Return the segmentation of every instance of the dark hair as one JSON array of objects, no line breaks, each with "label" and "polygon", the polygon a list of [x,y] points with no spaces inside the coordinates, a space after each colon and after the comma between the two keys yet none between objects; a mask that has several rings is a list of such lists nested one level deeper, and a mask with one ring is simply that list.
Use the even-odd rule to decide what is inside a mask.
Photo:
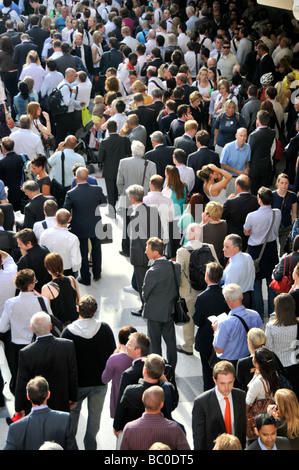
[{"label": "dark hair", "polygon": [[210,136],[207,130],[201,130],[196,133],[196,141],[197,141],[203,146],[208,146],[210,140]]},{"label": "dark hair", "polygon": [[259,189],[257,194],[258,196],[261,200],[263,204],[267,205],[271,205],[273,200],[273,194],[271,190],[271,189],[261,186]]},{"label": "dark hair", "polygon": [[161,255],[163,255],[165,246],[164,247],[164,242],[160,239],[156,237],[152,237],[147,240],[147,245],[148,243],[151,247],[152,251],[159,251],[157,252]]},{"label": "dark hair", "polygon": [[32,269],[24,269],[19,271],[18,271],[14,279],[15,284],[17,289],[21,291],[22,292],[26,292],[28,289],[29,285],[34,283],[35,273]]},{"label": "dark hair", "polygon": [[32,159],[31,164],[32,164],[38,167],[42,167],[45,168],[47,163],[47,159],[45,155],[39,154]]},{"label": "dark hair", "polygon": [[37,244],[38,242],[35,234],[33,230],[28,228],[26,228],[16,233],[15,238],[20,238],[21,242],[26,245],[30,242],[31,242],[32,246],[38,245]]},{"label": "dark hair", "polygon": [[98,305],[96,299],[91,295],[87,294],[80,298],[80,299],[78,307],[79,307],[79,314],[81,317],[88,318],[92,318],[96,312],[98,307]]},{"label": "dark hair", "polygon": [[258,415],[255,419],[255,426],[258,430],[258,431],[265,425],[275,425],[273,426],[277,427],[277,422],[273,415],[269,413],[265,412],[267,413],[262,413]]},{"label": "dark hair", "polygon": [[256,349],[254,353],[254,358],[258,365],[261,374],[268,384],[269,388],[269,391],[273,396],[277,390],[282,387],[278,376],[273,353],[265,347],[261,347]]},{"label": "dark hair", "polygon": [[36,377],[30,380],[27,384],[26,388],[26,392],[32,404],[39,406],[43,404],[47,398],[49,391],[49,385],[45,378],[44,378],[40,376],[36,376]]},{"label": "dark hair", "polygon": [[206,264],[206,272],[208,273],[209,279],[212,283],[218,284],[221,280],[223,275],[223,267],[219,264],[216,262],[210,262]]},{"label": "dark hair", "polygon": [[132,326],[124,326],[119,330],[118,337],[119,343],[122,345],[126,345],[126,344],[128,341],[130,334],[134,332],[137,332],[136,328]]}]

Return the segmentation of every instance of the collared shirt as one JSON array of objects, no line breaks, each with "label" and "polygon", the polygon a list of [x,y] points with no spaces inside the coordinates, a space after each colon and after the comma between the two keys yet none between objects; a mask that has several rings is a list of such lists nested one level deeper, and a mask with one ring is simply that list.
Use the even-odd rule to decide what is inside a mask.
[{"label": "collared shirt", "polygon": [[69,231],[67,227],[60,227],[56,225],[51,228],[47,229],[43,231],[40,237],[40,244],[47,247],[50,252],[55,252],[59,253],[63,260],[63,265],[65,270],[72,269],[74,273],[80,269],[82,260],[81,256],[80,245],[78,237]]},{"label": "collared shirt", "polygon": [[162,231],[162,239],[166,244],[169,240],[169,222],[172,222],[174,218],[174,205],[172,199],[165,196],[159,191],[150,191],[143,199],[144,203],[149,206],[155,206],[159,213],[161,221]]},{"label": "collared shirt", "polygon": [[14,146],[14,151],[19,154],[26,154],[31,161],[37,154],[44,154],[44,148],[40,137],[36,135],[31,131],[27,129],[20,128],[16,131],[11,133],[10,137],[14,140],[15,145]]},{"label": "collared shirt", "polygon": [[[33,292],[20,292],[18,296],[8,299],[5,303],[3,313],[0,320],[0,332],[4,333],[10,329],[11,331],[11,342],[17,344],[27,344],[31,343],[33,333],[30,327],[30,320],[33,315],[41,310],[41,307],[37,297]],[[46,306],[49,314],[53,314],[47,298],[43,297]]]},{"label": "collared shirt", "polygon": [[[39,241],[41,233],[45,230],[54,226],[56,222],[55,217],[56,216],[48,217],[46,216],[44,220],[40,221],[34,223],[33,230],[38,240]],[[44,226],[45,224],[45,228]]]},{"label": "collared shirt", "polygon": [[[75,163],[82,163],[85,167],[85,162],[83,157],[72,149],[64,149],[65,159],[64,163],[65,169],[65,187],[71,186],[73,179],[73,175],[72,168]],[[62,151],[58,151],[53,154],[48,160],[48,162],[51,167],[53,171],[53,178],[62,185],[62,176],[61,155]]]},{"label": "collared shirt", "polygon": [[[224,420],[225,414],[226,402],[225,398],[219,391],[217,386],[216,384],[215,389],[216,397],[218,401],[223,418]],[[232,434],[234,434],[235,430],[234,415],[233,402],[232,398],[232,394],[231,393],[227,396],[230,406],[231,417],[232,429]]]},{"label": "collared shirt", "polygon": [[178,165],[177,168],[180,174],[180,178],[182,182],[186,184],[188,188],[188,191],[192,191],[193,188],[195,183],[195,174],[193,169],[184,165]]},{"label": "collared shirt", "polygon": [[17,266],[13,259],[10,255],[7,255],[2,264],[2,269],[0,269],[0,283],[1,287],[0,298],[0,317],[1,317],[4,307],[6,301],[11,298],[15,296],[16,287],[14,281],[15,276],[17,272]]},{"label": "collared shirt", "polygon": [[248,253],[239,252],[233,256],[229,260],[229,262],[224,271],[222,280],[224,281],[224,285],[227,285],[231,283],[236,283],[241,287],[242,293],[254,290],[253,289],[255,278],[255,269],[252,257]]},{"label": "collared shirt", "polygon": [[263,328],[263,322],[260,316],[256,311],[247,309],[242,305],[232,309],[229,313],[227,318],[221,322],[219,324],[214,337],[213,345],[218,348],[225,350],[221,353],[217,354],[218,358],[229,360],[236,360],[248,356],[249,352],[247,342],[247,333],[241,321],[237,318],[233,316],[234,314],[243,318],[249,329],[254,327],[259,328]]},{"label": "collared shirt", "polygon": [[258,441],[259,445],[261,448],[261,450],[277,450],[277,446],[275,442],[273,446],[272,449],[269,449],[265,447],[262,443],[260,439],[260,437],[258,437]]},{"label": "collared shirt", "polygon": [[48,72],[44,79],[41,89],[41,96],[43,97],[50,94],[54,88],[55,88],[60,84],[63,79],[63,77],[62,73],[55,70],[56,71],[52,71]]},{"label": "collared shirt", "polygon": [[269,235],[268,242],[274,241],[277,237],[281,220],[281,211],[278,209],[274,209],[272,210],[271,206],[262,206],[256,211],[252,212],[247,215],[243,228],[248,231],[251,230],[252,232],[248,240],[248,245],[255,246],[262,245],[268,232],[272,221],[272,214],[275,213],[275,217],[273,225]]},{"label": "collared shirt", "polygon": [[[221,164],[227,164],[232,167],[245,172],[246,166],[246,162],[249,162],[251,159],[251,148],[249,144],[245,142],[241,148],[239,146],[236,140],[225,145],[221,154],[220,161]],[[236,173],[228,170],[233,176],[237,176]]]}]

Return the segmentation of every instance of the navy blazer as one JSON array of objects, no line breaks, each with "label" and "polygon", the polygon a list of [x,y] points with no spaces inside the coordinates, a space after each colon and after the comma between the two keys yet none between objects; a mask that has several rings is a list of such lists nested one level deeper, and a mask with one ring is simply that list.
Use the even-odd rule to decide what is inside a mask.
[{"label": "navy blazer", "polygon": [[67,192],[65,200],[64,207],[72,213],[71,224],[71,231],[79,238],[95,238],[97,235],[97,231],[102,227],[97,224],[101,221],[100,206],[107,205],[107,199],[103,192],[101,186],[91,185],[88,183],[80,183],[74,188]]},{"label": "navy blazer", "polygon": [[65,450],[78,450],[78,448],[73,429],[71,417],[69,413],[53,410],[47,407],[33,411],[28,415],[17,421],[9,426],[6,444],[3,450],[38,450],[43,443],[47,441],[52,441],[58,444]]}]

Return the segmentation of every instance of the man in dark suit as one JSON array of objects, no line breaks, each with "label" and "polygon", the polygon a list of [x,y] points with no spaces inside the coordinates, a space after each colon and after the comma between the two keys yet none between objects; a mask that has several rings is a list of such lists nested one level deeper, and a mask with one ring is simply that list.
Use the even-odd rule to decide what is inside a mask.
[{"label": "man in dark suit", "polygon": [[84,67],[83,63],[81,59],[81,58],[76,59],[72,54],[71,56],[71,49],[70,45],[66,42],[61,43],[61,50],[63,54],[55,60],[57,69],[57,71],[61,73],[65,76],[65,73],[67,69],[71,68],[77,70],[78,70],[78,66],[77,61]]},{"label": "man in dark suit", "polygon": [[292,450],[291,444],[289,438],[277,436],[277,421],[273,415],[266,412],[258,415],[255,420],[255,427],[254,429],[257,436],[257,439],[247,445],[245,449],[250,451],[254,450]]},{"label": "man in dark suit", "polygon": [[110,39],[109,37],[108,45],[110,50],[103,53],[101,57],[101,59],[99,69],[99,75],[104,76],[105,76],[106,72],[107,69],[111,67],[115,68],[117,71],[119,64],[123,62],[123,56],[122,52],[118,50],[118,42],[116,38],[112,37]]},{"label": "man in dark suit", "polygon": [[142,377],[144,364],[143,358],[147,357],[150,347],[150,339],[144,333],[140,332],[135,332],[130,334],[127,344],[127,353],[129,357],[133,359],[132,366],[125,370],[122,374],[120,381],[119,389],[114,420],[113,427],[115,436],[118,436],[122,428],[121,425],[121,421],[122,411],[120,403],[123,394],[126,387],[132,384],[137,384]]},{"label": "man in dark suit", "polygon": [[[195,399],[192,412],[192,425],[194,446],[194,450],[212,450],[214,446],[214,441],[218,435],[225,433],[234,434],[240,441],[243,450],[246,442],[246,406],[245,401],[246,393],[242,390],[234,388],[235,374],[235,367],[228,361],[224,361],[217,362],[213,369],[213,379],[216,386],[212,389],[204,392]],[[233,407],[234,425],[232,428],[231,409]],[[226,413],[223,414],[222,409],[227,411],[228,420],[223,419]]]},{"label": "man in dark suit", "polygon": [[144,302],[142,316],[147,319],[147,330],[151,343],[150,352],[162,355],[162,349],[161,340],[163,336],[166,345],[167,362],[175,369],[177,362],[177,354],[175,328],[173,319],[174,307],[174,303],[178,296],[178,286],[180,283],[181,266],[177,263],[173,263],[164,257],[164,244],[162,240],[156,237],[152,237],[147,240],[145,252],[149,260],[154,262],[145,274],[142,290],[142,295]]},{"label": "man in dark suit", "polygon": [[235,197],[229,197],[223,206],[223,212],[222,217],[227,223],[227,234],[238,234],[242,239],[242,251],[245,252],[247,248],[248,237],[244,235],[243,226],[245,222],[247,214],[256,210],[258,210],[259,206],[256,196],[250,194],[250,178],[246,175],[239,175],[236,179],[235,183],[236,195]]},{"label": "man in dark suit", "polygon": [[214,387],[214,383],[212,374],[212,370],[209,364],[209,360],[213,352],[213,331],[211,327],[211,323],[208,319],[209,316],[214,315],[216,316],[224,312],[228,313],[229,309],[223,296],[222,289],[219,284],[222,278],[223,273],[223,269],[221,265],[214,262],[206,264],[205,280],[207,284],[207,288],[197,296],[194,308],[194,312],[193,319],[194,323],[198,328],[195,339],[195,348],[200,354],[202,365],[203,381],[204,391],[208,390]]},{"label": "man in dark suit", "polygon": [[146,152],[152,149],[151,141],[150,136],[157,128],[157,122],[155,116],[155,111],[151,109],[144,105],[144,96],[140,93],[136,93],[133,97],[134,102],[138,108],[132,110],[127,113],[128,116],[132,114],[136,114],[138,116],[140,125],[144,126],[147,131],[147,137]]},{"label": "man in dark suit", "polygon": [[109,135],[100,142],[98,154],[98,160],[103,166],[103,170],[102,175],[105,180],[107,192],[107,196],[109,205],[109,215],[115,217],[115,208],[118,197],[118,190],[116,184],[119,161],[123,158],[131,157],[131,142],[127,136],[120,136],[117,132],[117,125],[116,121],[112,119],[107,123],[107,128]]},{"label": "man in dark suit", "polygon": [[260,87],[260,79],[264,74],[268,73],[272,73],[274,78],[276,73],[276,69],[272,58],[270,54],[269,55],[269,50],[266,44],[262,43],[257,46],[257,56],[259,60],[252,81],[257,87]]},{"label": "man in dark suit", "polygon": [[22,189],[27,196],[30,200],[24,209],[24,217],[23,228],[30,228],[32,229],[35,222],[40,221],[44,219],[44,204],[46,200],[51,199],[55,200],[53,196],[44,196],[40,191],[38,183],[32,180],[27,180],[24,184]]},{"label": "man in dark suit", "polygon": [[269,128],[270,120],[270,116],[268,112],[264,110],[262,110],[257,113],[257,120],[256,122],[257,126],[256,130],[251,133],[249,137],[248,142],[251,148],[251,157],[249,175],[251,182],[251,192],[253,195],[257,195],[258,190],[262,185],[267,187],[272,183],[271,178],[272,172],[271,151],[275,138],[275,130]]},{"label": "man in dark suit", "polygon": [[220,161],[218,153],[208,148],[210,137],[209,133],[205,130],[199,130],[196,135],[196,143],[198,150],[188,156],[187,162],[187,166],[193,168],[195,175],[195,184],[192,191],[194,193],[200,192],[206,199],[203,189],[203,184],[202,180],[197,177],[197,171],[201,169],[204,166],[212,163],[220,168]]},{"label": "man in dark suit", "polygon": [[[284,156],[286,160],[286,166],[285,173],[289,176],[290,184],[294,184],[296,179],[296,164],[299,151],[299,118],[297,118],[295,122],[295,127],[296,135],[290,139],[287,145],[284,149]],[[293,189],[296,193],[298,191],[297,187]],[[298,185],[297,181],[296,182]]]},{"label": "man in dark suit", "polygon": [[85,68],[88,72],[90,76],[90,78],[93,74],[93,60],[92,55],[91,46],[83,44],[83,35],[79,32],[78,31],[75,35],[73,43],[73,47],[71,51],[71,55],[78,57],[81,59]]},{"label": "man in dark suit", "polygon": [[156,117],[157,119],[160,112],[164,107],[164,104],[162,100],[162,90],[156,87],[152,89],[151,95],[153,99],[153,101],[151,104],[145,105],[149,108],[154,110],[155,112]]},{"label": "man in dark suit", "polygon": [[21,200],[24,195],[21,189],[21,182],[23,174],[23,168],[24,162],[22,156],[14,152],[14,140],[9,137],[4,137],[1,142],[1,150],[4,158],[0,160],[0,178],[3,182],[8,188],[8,200],[13,206],[15,212],[21,209]]},{"label": "man in dark suit", "polygon": [[198,91],[198,89],[196,87],[192,86],[188,83],[188,79],[187,74],[183,73],[178,73],[176,76],[176,81],[177,87],[182,87],[184,91],[183,103],[189,105],[190,103],[189,98],[190,94],[194,91]]},{"label": "man in dark suit", "polygon": [[44,377],[38,376],[28,382],[25,392],[32,405],[32,412],[28,415],[10,425],[4,450],[39,450],[42,445],[46,442],[54,442],[64,450],[78,450],[77,444],[72,426],[71,418],[69,413],[53,410],[48,407],[47,403],[50,397],[50,391],[48,382]]},{"label": "man in dark suit", "polygon": [[26,32],[33,41],[37,46],[37,51],[39,55],[39,56],[41,60],[41,55],[43,47],[45,41],[49,36],[50,35],[49,31],[40,27],[40,21],[38,15],[35,14],[31,15],[30,20],[31,28],[26,31]]},{"label": "man in dark suit", "polygon": [[50,281],[51,277],[44,265],[44,260],[49,251],[47,248],[38,244],[36,236],[32,229],[26,228],[16,233],[17,243],[22,255],[17,263],[18,271],[25,269],[32,269],[35,273],[37,282],[35,286],[36,291],[40,293],[42,286]]},{"label": "man in dark suit", "polygon": [[150,136],[153,149],[145,153],[144,158],[151,161],[156,164],[157,173],[165,179],[165,169],[167,165],[173,165],[173,153],[176,148],[172,146],[168,146],[164,144],[164,137],[163,133],[159,131],[154,131]]},{"label": "man in dark suit", "polygon": [[[152,236],[161,237],[161,222],[158,210],[155,206],[148,206],[143,203],[144,189],[141,185],[132,185],[127,188],[126,192],[133,208],[132,214],[130,216],[130,221],[128,226],[128,230],[130,242],[130,261],[134,269],[134,274],[138,291],[143,306],[143,287],[144,277],[148,267],[148,259],[145,253],[147,240]],[[131,313],[136,316],[142,316],[142,308],[138,311],[132,311]]]},{"label": "man in dark suit", "polygon": [[17,66],[18,70],[18,77],[19,77],[22,71],[23,65],[25,64],[28,52],[32,50],[38,51],[38,46],[35,44],[27,33],[25,33],[21,35],[21,43],[16,45],[14,49],[13,60],[13,64],[14,62]]},{"label": "man in dark suit", "polygon": [[168,100],[165,104],[165,115],[164,112],[159,114],[158,121],[158,129],[164,134],[169,131],[172,121],[178,117],[177,112],[176,114],[177,107],[177,103],[173,100]]},{"label": "man in dark suit", "polygon": [[31,317],[30,326],[33,332],[36,336],[36,340],[21,350],[19,355],[18,372],[15,393],[15,410],[27,414],[30,412],[30,404],[26,399],[26,385],[28,381],[36,376],[41,375],[47,380],[52,391],[49,401],[50,407],[56,410],[69,412],[70,406],[76,405],[77,399],[78,382],[77,377],[77,366],[75,350],[73,342],[66,339],[54,337],[51,332],[52,327],[51,320],[51,316],[44,312],[38,312]]},{"label": "man in dark suit", "polygon": [[172,121],[169,130],[169,137],[171,142],[174,143],[174,140],[178,137],[182,136],[184,134],[185,130],[185,123],[189,120],[193,120],[193,117],[190,110],[190,106],[186,104],[183,104],[177,107],[177,118]]},{"label": "man in dark suit", "polygon": [[184,133],[182,136],[175,138],[174,143],[174,147],[184,150],[188,158],[189,154],[194,153],[197,149],[197,147],[194,138],[198,128],[198,124],[197,121],[193,120],[187,120],[189,121],[185,122],[184,129]]},{"label": "man in dark suit", "polygon": [[100,209],[100,205],[106,205],[107,200],[100,186],[91,185],[87,183],[88,173],[86,168],[82,167],[77,169],[76,176],[77,186],[67,192],[64,205],[67,210],[72,211],[71,230],[79,239],[80,243],[80,248],[82,259],[81,272],[81,276],[77,281],[83,284],[90,285],[90,278],[88,252],[88,240],[90,239],[92,245],[92,249],[91,253],[93,266],[92,267],[94,280],[99,280],[101,277],[102,262],[101,249],[101,240],[106,236],[103,232],[101,220]]}]

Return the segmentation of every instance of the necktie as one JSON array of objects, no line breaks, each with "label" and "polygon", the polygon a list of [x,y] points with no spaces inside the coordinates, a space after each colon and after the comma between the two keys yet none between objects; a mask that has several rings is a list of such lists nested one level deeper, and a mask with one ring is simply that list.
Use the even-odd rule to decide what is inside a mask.
[{"label": "necktie", "polygon": [[228,434],[232,434],[232,430],[231,419],[230,405],[229,401],[227,397],[225,397],[226,404],[225,411],[225,416],[224,418],[226,430]]}]

